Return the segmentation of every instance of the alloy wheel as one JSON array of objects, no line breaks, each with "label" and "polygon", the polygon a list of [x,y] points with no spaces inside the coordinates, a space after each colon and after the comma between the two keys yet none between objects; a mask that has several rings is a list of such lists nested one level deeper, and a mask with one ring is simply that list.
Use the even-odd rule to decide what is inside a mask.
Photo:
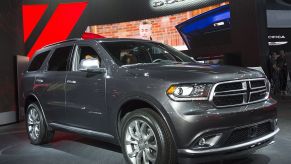
[{"label": "alloy wheel", "polygon": [[157,140],[153,130],[145,121],[138,119],[136,119],[129,123],[129,124],[127,128],[126,127],[125,142],[125,147],[126,153],[128,157],[133,164],[154,164],[157,158],[158,150]]},{"label": "alloy wheel", "polygon": [[32,106],[29,111],[27,120],[28,132],[30,136],[33,140],[37,140],[40,134],[40,117],[39,113],[38,113],[36,108]]}]

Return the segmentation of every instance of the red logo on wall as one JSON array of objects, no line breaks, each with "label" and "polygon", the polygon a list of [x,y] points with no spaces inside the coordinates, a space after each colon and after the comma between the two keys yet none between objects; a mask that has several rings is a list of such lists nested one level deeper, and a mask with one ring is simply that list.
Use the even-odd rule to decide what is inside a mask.
[{"label": "red logo on wall", "polygon": [[[46,45],[49,44],[61,41],[66,40],[81,16],[86,7],[89,2],[76,2],[72,3],[63,3],[59,4],[47,23],[43,29],[35,42],[31,48],[28,52],[27,57],[31,58],[36,51]],[[49,5],[43,4],[45,5],[23,5],[23,21],[24,39],[25,43],[43,16]]]}]

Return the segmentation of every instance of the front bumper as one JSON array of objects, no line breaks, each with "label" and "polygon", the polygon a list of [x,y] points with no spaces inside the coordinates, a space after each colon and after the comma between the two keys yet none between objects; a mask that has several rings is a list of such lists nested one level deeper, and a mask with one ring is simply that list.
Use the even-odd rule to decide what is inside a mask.
[{"label": "front bumper", "polygon": [[270,139],[255,145],[233,149],[228,151],[224,151],[212,153],[206,154],[208,153],[196,155],[190,155],[189,153],[183,154],[185,153],[180,154],[179,158],[179,163],[187,164],[200,163],[211,162],[225,160],[237,159],[241,159],[245,157],[247,157],[251,154],[253,154],[256,150],[272,144],[275,143],[274,138],[270,138]]},{"label": "front bumper", "polygon": [[266,146],[268,144],[273,141],[274,136],[278,133],[280,129],[278,128],[273,132],[260,138],[255,139],[244,143],[241,143],[239,144],[226,147],[216,148],[204,150],[200,150],[184,149],[180,149],[178,150],[178,154],[182,156],[194,157],[196,156],[217,154],[217,153],[221,154],[225,154],[238,152],[250,149],[261,148],[262,145]]},{"label": "front bumper", "polygon": [[[175,102],[167,106],[175,112],[169,112],[174,126],[175,139],[179,156],[200,157],[200,156],[216,154],[231,154],[235,152],[242,152],[247,150],[256,149],[268,145],[268,143],[272,142],[275,135],[279,132],[279,128],[277,126],[277,114],[276,101],[272,99],[269,99],[265,101],[244,106],[234,107],[222,109],[216,109],[208,103],[194,102]],[[258,135],[249,137],[245,140],[239,140],[239,141],[226,144],[228,140],[234,131],[242,129],[244,136],[248,136],[248,127],[252,128],[253,126],[258,127],[263,127],[265,133],[258,132]],[[214,146],[207,148],[196,148],[197,144],[200,138],[209,135],[218,134],[222,134],[220,141]],[[268,122],[271,128],[267,130],[264,129],[267,126],[259,126]],[[236,136],[231,136],[235,139],[237,135],[239,139],[239,131]]]}]

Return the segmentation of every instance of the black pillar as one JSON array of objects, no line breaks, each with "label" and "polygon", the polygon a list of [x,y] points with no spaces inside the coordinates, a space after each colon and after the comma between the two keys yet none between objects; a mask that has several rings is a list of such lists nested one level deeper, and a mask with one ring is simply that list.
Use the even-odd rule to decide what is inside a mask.
[{"label": "black pillar", "polygon": [[1,0],[0,3],[0,80],[0,125],[10,123],[16,121],[17,101],[17,92],[16,85],[17,87],[16,78],[16,60],[15,55],[24,55],[23,35],[22,24],[22,0]]},{"label": "black pillar", "polygon": [[267,22],[266,9],[266,0],[231,0],[231,24],[232,28],[231,33],[234,53],[240,56],[241,60],[241,66],[250,67],[256,67],[261,66],[267,72],[267,60],[269,51],[268,44]]}]

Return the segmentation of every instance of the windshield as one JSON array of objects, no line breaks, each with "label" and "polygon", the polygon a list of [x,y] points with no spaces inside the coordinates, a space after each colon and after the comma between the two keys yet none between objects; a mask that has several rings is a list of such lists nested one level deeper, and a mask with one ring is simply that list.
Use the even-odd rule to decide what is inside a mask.
[{"label": "windshield", "polygon": [[151,63],[170,63],[191,62],[196,62],[191,58],[189,57],[175,49],[165,45],[158,43],[152,42],[148,42],[126,41],[120,41],[118,42],[105,42],[101,43],[103,46],[108,52],[116,63],[121,66],[124,65],[140,64]]}]

